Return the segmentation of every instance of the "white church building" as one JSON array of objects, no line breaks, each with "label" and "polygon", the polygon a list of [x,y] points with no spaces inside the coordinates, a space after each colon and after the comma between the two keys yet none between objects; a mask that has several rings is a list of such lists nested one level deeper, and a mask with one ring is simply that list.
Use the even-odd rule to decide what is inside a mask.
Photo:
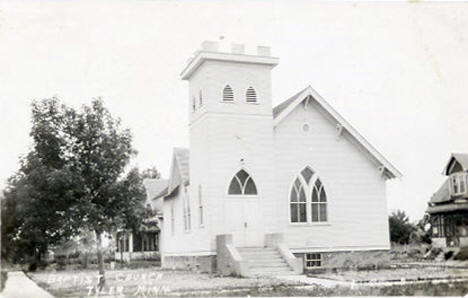
[{"label": "white church building", "polygon": [[205,41],[190,59],[180,75],[188,82],[189,122],[190,148],[175,148],[167,188],[157,199],[162,207],[160,249],[163,268],[185,268],[245,276],[260,274],[274,274],[299,273],[306,269],[374,265],[385,260],[390,247],[385,180],[402,176],[400,172],[388,161],[314,90],[309,86],[277,106],[272,106],[272,90],[271,71],[279,63],[279,59],[271,56],[269,47],[257,47],[255,53],[247,52],[243,44],[233,44],[226,51],[216,42]]}]

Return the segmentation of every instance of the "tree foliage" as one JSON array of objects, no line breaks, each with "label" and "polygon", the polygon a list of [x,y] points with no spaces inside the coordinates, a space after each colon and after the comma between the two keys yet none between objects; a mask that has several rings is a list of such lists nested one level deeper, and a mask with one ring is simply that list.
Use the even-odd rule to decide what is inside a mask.
[{"label": "tree foliage", "polygon": [[389,217],[389,221],[390,237],[391,242],[401,244],[409,244],[411,234],[416,230],[415,226],[411,223],[410,224],[409,218],[404,211],[398,210],[391,213]]},{"label": "tree foliage", "polygon": [[20,170],[9,181],[1,211],[8,217],[2,216],[2,244],[5,236],[10,248],[17,247],[20,241],[26,241],[28,245],[23,245],[28,253],[40,249],[42,254],[49,245],[86,230],[94,231],[98,245],[98,259],[100,263],[100,273],[104,275],[102,255],[100,251],[101,238],[104,232],[111,232],[118,228],[137,229],[146,213],[144,206],[145,193],[141,175],[137,169],[127,169],[130,160],[136,153],[131,144],[132,138],[130,131],[122,128],[120,119],[114,118],[99,99],[93,100],[90,105],[77,110],[60,103],[58,99],[53,98],[32,102],[32,128],[30,133],[34,144],[30,153],[22,160]]},{"label": "tree foliage", "polygon": [[161,178],[160,172],[159,172],[155,166],[150,167],[152,168],[148,168],[142,171],[142,178],[157,179]]}]

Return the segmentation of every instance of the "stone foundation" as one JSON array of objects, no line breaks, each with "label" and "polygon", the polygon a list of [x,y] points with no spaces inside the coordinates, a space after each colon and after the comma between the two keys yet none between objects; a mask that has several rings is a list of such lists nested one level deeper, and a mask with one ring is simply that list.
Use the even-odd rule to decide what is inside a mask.
[{"label": "stone foundation", "polygon": [[162,264],[162,268],[184,270],[188,270],[195,271],[203,273],[211,273],[216,272],[216,255],[210,256],[165,256]]},{"label": "stone foundation", "polygon": [[388,250],[374,250],[370,251],[354,251],[332,252],[310,252],[313,253],[321,253],[321,267],[306,268],[305,263],[305,253],[294,253],[295,256],[303,260],[304,267],[304,271],[312,271],[320,269],[367,269],[387,267],[390,263],[390,255]]}]

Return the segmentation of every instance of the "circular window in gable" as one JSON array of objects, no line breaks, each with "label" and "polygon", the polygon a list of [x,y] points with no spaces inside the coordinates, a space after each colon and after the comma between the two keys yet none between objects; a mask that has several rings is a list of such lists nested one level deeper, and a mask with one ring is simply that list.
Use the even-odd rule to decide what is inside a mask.
[{"label": "circular window in gable", "polygon": [[304,122],[303,124],[302,122],[301,129],[301,133],[306,134],[308,134],[310,132],[311,128],[309,123],[308,122]]}]

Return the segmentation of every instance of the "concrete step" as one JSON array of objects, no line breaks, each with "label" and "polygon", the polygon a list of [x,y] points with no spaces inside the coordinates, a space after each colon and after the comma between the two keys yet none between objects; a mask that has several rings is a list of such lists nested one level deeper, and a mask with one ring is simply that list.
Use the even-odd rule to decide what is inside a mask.
[{"label": "concrete step", "polygon": [[289,268],[289,265],[285,262],[274,262],[266,263],[252,262],[248,262],[248,266],[251,268],[258,267],[258,268],[275,267],[282,267]]},{"label": "concrete step", "polygon": [[260,257],[249,256],[241,255],[242,258],[248,261],[254,260],[253,261],[257,260],[262,261],[271,261],[275,262],[276,261],[280,261],[284,259],[279,255],[275,256],[258,256]]},{"label": "concrete step", "polygon": [[271,264],[282,264],[287,265],[287,263],[282,259],[278,259],[280,258],[272,260],[273,259],[261,259],[253,260],[255,259],[250,260],[246,260],[248,264],[256,265],[261,266],[267,266]]},{"label": "concrete step", "polygon": [[241,256],[252,257],[270,256],[268,257],[276,256],[281,256],[279,252],[275,251],[267,251],[265,252],[239,252]]},{"label": "concrete step", "polygon": [[253,269],[249,270],[250,275],[251,274],[258,275],[262,275],[279,274],[285,274],[293,272],[292,270],[286,269],[272,269],[268,268],[268,269],[261,270],[259,269]]},{"label": "concrete step", "polygon": [[285,266],[281,266],[283,267],[249,267],[249,272],[255,273],[258,272],[285,272],[292,271],[289,267]]},{"label": "concrete step", "polygon": [[250,264],[249,263],[249,268],[253,269],[254,270],[261,270],[265,269],[266,270],[270,270],[270,269],[275,271],[278,270],[285,269],[290,270],[290,267],[286,264],[272,264],[264,266],[257,266]]},{"label": "concrete step", "polygon": [[289,266],[283,258],[276,248],[254,247],[243,247],[241,248],[237,248],[242,258],[247,261],[248,266],[249,270],[249,275],[254,276],[284,275],[294,274],[294,272]]},{"label": "concrete step", "polygon": [[276,248],[266,247],[240,247],[239,246],[238,251],[277,251]]},{"label": "concrete step", "polygon": [[260,272],[254,273],[250,272],[249,275],[250,276],[274,276],[291,275],[296,275],[296,273],[292,271],[285,271],[283,272]]}]

